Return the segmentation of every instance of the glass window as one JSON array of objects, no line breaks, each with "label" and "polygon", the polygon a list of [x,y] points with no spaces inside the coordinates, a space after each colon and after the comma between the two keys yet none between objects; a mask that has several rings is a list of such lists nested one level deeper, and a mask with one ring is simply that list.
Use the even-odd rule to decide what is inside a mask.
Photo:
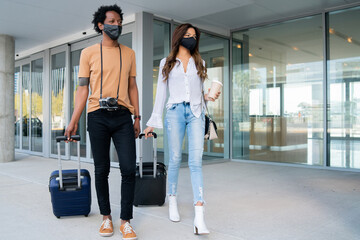
[{"label": "glass window", "polygon": [[29,150],[29,146],[30,138],[29,140],[30,128],[30,64],[27,64],[22,66],[22,149],[27,150]]},{"label": "glass window", "polygon": [[[65,61],[65,56],[66,56],[65,52],[62,52],[51,56],[51,154],[57,154],[56,136],[60,136],[64,135],[65,127],[66,124],[65,115],[67,103],[66,98],[64,98],[65,88],[65,76],[66,72]],[[64,155],[65,153],[65,149],[64,144],[61,144],[61,154]]]},{"label": "glass window", "polygon": [[[79,63],[80,59],[81,49],[76,51],[71,52],[71,78],[70,87],[71,107],[71,111],[69,112],[73,113],[75,105],[75,97],[77,89],[79,82],[78,76],[79,68]],[[80,145],[80,156],[82,157],[86,157],[86,116],[87,108],[86,106],[84,110],[82,113],[78,123],[78,127],[77,134],[79,134],[81,138]],[[71,156],[77,156],[77,143],[71,143],[70,146],[70,152]]]},{"label": "glass window", "polygon": [[42,152],[42,145],[43,127],[42,129],[44,119],[43,112],[43,77],[42,79],[43,73],[43,59],[38,59],[31,62],[31,150],[37,152]]},{"label": "glass window", "polygon": [[226,90],[229,85],[229,40],[211,35],[206,33],[202,33],[199,48],[200,53],[202,58],[206,63],[208,78],[204,83],[204,91],[206,94],[211,86],[211,80],[217,80],[223,83],[222,93],[218,99],[214,102],[208,102],[208,108],[209,112],[217,125],[218,139],[205,141],[204,146],[204,156],[211,156],[223,158],[225,150],[224,146],[229,144],[228,140],[229,132],[227,113],[225,114],[229,108],[226,96]]},{"label": "glass window", "polygon": [[250,89],[249,92],[250,104],[249,109],[250,107],[250,115],[263,115],[263,98],[262,89]]},{"label": "glass window", "polygon": [[14,80],[14,104],[15,124],[15,148],[19,149],[20,147],[20,125],[21,121],[20,108],[20,67],[16,67],[15,69]]},{"label": "glass window", "polygon": [[360,31],[355,27],[349,27],[360,21],[360,7],[353,8],[329,13],[329,27],[328,31],[329,45],[328,74],[328,86],[329,92],[328,97],[329,109],[328,114],[329,150],[330,154],[329,159],[329,165],[333,167],[360,168],[360,160],[358,156],[360,155],[360,53],[359,49],[360,43]]},{"label": "glass window", "polygon": [[323,165],[323,159],[323,62],[323,40],[321,15],[309,17],[233,33],[233,137],[233,158],[279,162],[299,163],[313,165]]},{"label": "glass window", "polygon": [[280,115],[280,87],[272,87],[270,88],[266,88],[266,115]]}]

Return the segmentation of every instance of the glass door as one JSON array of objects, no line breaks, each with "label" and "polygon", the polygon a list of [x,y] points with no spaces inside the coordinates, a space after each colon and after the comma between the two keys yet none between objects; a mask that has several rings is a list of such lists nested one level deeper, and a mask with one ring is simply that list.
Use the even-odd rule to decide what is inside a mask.
[{"label": "glass door", "polygon": [[329,56],[327,60],[328,72],[328,123],[328,154],[327,165],[333,167],[360,169],[360,159],[359,161],[360,148],[360,66],[359,42],[355,39],[359,39],[359,30],[356,28],[349,28],[351,24],[360,20],[360,7],[356,7],[348,9],[334,12],[328,14],[329,26],[328,32],[329,44]]},{"label": "glass door", "polygon": [[21,60],[16,63],[14,80],[15,80],[14,86],[15,100],[14,98],[15,112],[15,148],[21,150],[42,153],[43,151],[42,125],[43,121],[43,106],[42,102],[43,90],[43,54],[39,53],[31,56],[29,59]]},{"label": "glass door", "polygon": [[229,105],[228,96],[229,82],[229,40],[209,34],[203,33],[201,37],[199,49],[202,58],[206,63],[208,78],[204,83],[204,91],[206,94],[211,86],[212,79],[222,82],[223,86],[220,97],[214,102],[208,102],[207,106],[209,113],[216,123],[218,135],[218,139],[210,140],[205,140],[204,147],[204,159],[219,158],[229,158],[228,148],[224,148],[229,145],[229,137],[230,133],[228,113]]},{"label": "glass door", "polygon": [[22,116],[21,122],[22,134],[22,149],[25,150],[29,150],[30,140],[29,135],[30,137],[30,63],[22,65],[21,83],[22,107],[22,112],[21,116]]},{"label": "glass door", "polygon": [[[70,96],[71,106],[70,111],[72,115],[75,105],[75,97],[77,89],[79,83],[78,76],[79,68],[79,64],[81,52],[82,48],[71,52],[71,69],[70,90]],[[87,107],[85,107],[84,111],[83,111],[78,124],[78,130],[77,134],[79,134],[81,138],[80,145],[80,156],[82,157],[86,157],[86,115]],[[77,156],[77,144],[70,144],[70,155],[73,156]]]},{"label": "glass door", "polygon": [[[321,27],[322,15],[314,15],[314,16],[233,33],[233,85],[232,90],[233,108],[233,134],[232,153],[233,159],[237,159],[315,165],[323,166],[323,137],[324,131],[323,118],[324,112],[323,105],[323,37]],[[311,38],[302,38],[311,34]]]},{"label": "glass door", "polygon": [[[50,122],[51,128],[51,154],[57,154],[56,137],[59,136],[63,136],[64,134],[66,123],[66,112],[68,103],[67,99],[65,95],[67,91],[68,85],[66,82],[68,78],[67,75],[66,61],[67,57],[67,48],[64,46],[55,49],[51,49],[50,54],[50,86],[51,118]],[[65,155],[65,146],[61,143],[61,155]]]},{"label": "glass door", "polygon": [[31,151],[36,152],[43,152],[43,124],[44,120],[43,109],[43,57],[35,60],[31,61],[31,119],[30,124],[31,140],[30,138],[31,144]]},{"label": "glass door", "polygon": [[21,140],[21,132],[20,128],[21,122],[21,94],[20,89],[21,73],[20,68],[21,70],[21,66],[16,66],[15,68],[14,81],[14,104],[15,124],[15,149],[21,149],[20,138]]}]

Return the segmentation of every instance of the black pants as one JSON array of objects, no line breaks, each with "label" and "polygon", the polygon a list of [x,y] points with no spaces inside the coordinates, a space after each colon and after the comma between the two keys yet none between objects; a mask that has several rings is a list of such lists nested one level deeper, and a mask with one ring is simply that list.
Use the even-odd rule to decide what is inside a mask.
[{"label": "black pants", "polygon": [[131,114],[128,110],[107,111],[107,110],[100,109],[88,114],[88,128],[93,156],[95,169],[95,184],[100,212],[103,215],[110,215],[111,211],[110,206],[109,193],[108,178],[110,170],[110,154],[109,156],[111,139],[112,138],[118,155],[121,174],[121,213],[120,218],[123,220],[130,220],[133,216],[133,205],[135,181],[136,161],[135,136]]}]

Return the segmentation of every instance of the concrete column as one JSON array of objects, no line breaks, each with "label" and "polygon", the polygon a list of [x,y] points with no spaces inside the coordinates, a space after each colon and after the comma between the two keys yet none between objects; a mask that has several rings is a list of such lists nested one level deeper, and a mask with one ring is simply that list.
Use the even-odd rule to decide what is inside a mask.
[{"label": "concrete column", "polygon": [[15,42],[13,37],[6,35],[0,34],[0,163],[12,161],[15,159],[14,143],[15,139],[15,129],[14,125],[15,121],[14,108],[14,78],[15,56]]}]

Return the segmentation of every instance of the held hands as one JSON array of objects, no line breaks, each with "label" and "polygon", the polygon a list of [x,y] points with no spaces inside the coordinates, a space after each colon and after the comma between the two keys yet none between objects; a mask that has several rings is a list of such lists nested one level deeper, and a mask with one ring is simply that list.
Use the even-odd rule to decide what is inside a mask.
[{"label": "held hands", "polygon": [[[220,97],[221,92],[219,92],[221,91],[217,92],[214,99],[213,98],[209,98],[207,93],[206,95],[205,93],[204,97],[206,101],[210,101],[214,102],[217,98],[218,100],[219,95]],[[210,88],[209,87],[208,92],[210,92]]]},{"label": "held hands", "polygon": [[148,136],[149,137],[153,137],[153,134],[151,133],[149,135],[149,132],[152,132],[154,131],[154,127],[148,127],[144,130],[145,138],[146,140]]}]

